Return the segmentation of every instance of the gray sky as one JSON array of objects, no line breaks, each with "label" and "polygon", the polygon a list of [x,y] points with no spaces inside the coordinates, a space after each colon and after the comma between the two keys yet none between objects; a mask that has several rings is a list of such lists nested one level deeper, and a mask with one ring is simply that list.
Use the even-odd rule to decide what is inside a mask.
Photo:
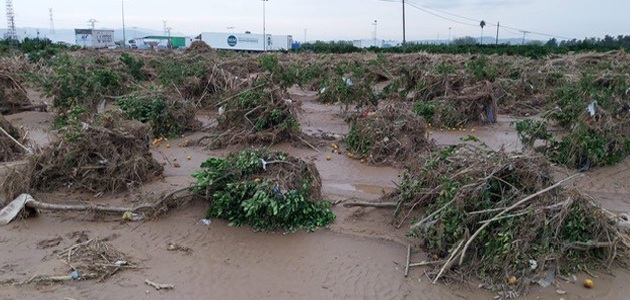
[{"label": "gray sky", "polygon": [[[630,34],[630,0],[406,0],[412,4],[436,9],[493,24],[497,22],[515,28],[567,37],[577,37]],[[267,5],[267,29],[269,33],[293,35],[295,40],[304,40],[304,28],[308,28],[308,40],[348,39],[371,38],[374,30],[373,21],[378,20],[378,38],[402,40],[401,0],[268,0]],[[262,1],[255,0],[125,0],[126,26],[162,30],[162,20],[168,20],[168,25],[175,31],[191,35],[206,31],[227,31],[226,27],[235,26],[238,33],[249,30],[255,33],[262,32]],[[49,27],[48,8],[53,7],[56,28],[87,27],[87,20],[93,18],[99,21],[96,27],[121,28],[121,2],[116,0],[14,0],[17,27],[38,27],[44,29]],[[481,33],[479,26],[468,26],[439,18],[407,5],[407,40],[435,39],[439,33],[441,39],[447,39],[450,26],[454,37],[468,35],[477,36]],[[0,7],[1,27],[6,27],[4,2]],[[521,33],[502,31],[502,38],[519,37]],[[477,25],[477,22],[437,13],[454,20]],[[487,26],[484,36],[495,35],[496,27]],[[546,40],[546,36],[531,35],[527,38]]]}]

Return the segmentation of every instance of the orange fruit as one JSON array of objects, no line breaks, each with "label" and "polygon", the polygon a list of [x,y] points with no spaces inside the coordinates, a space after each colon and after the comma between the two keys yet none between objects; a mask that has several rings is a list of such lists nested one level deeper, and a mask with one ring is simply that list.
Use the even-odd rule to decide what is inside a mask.
[{"label": "orange fruit", "polygon": [[584,282],[584,286],[589,289],[593,288],[594,287],[594,283],[592,279],[586,279]]},{"label": "orange fruit", "polygon": [[509,284],[512,285],[514,285],[516,283],[516,279],[515,277],[511,277],[509,280]]},{"label": "orange fruit", "polygon": [[329,155],[327,155],[326,160],[329,161],[331,160],[331,156]]},{"label": "orange fruit", "polygon": [[260,183],[261,181],[261,179],[259,178],[255,178],[254,181],[256,183]]}]

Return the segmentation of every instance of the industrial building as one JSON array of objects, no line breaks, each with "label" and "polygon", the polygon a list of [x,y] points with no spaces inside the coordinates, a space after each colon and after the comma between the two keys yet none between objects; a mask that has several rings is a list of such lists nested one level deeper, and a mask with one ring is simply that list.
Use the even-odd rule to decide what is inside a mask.
[{"label": "industrial building", "polygon": [[201,40],[214,49],[218,49],[244,51],[254,51],[258,52],[263,51],[286,51],[292,49],[293,41],[293,37],[290,35],[275,35],[267,34],[266,37],[262,34],[240,33],[227,33],[205,32],[200,35]]},{"label": "industrial building", "polygon": [[114,30],[107,30],[85,29],[75,29],[75,40],[76,45],[86,48],[90,48],[99,49],[104,48],[115,47],[116,45],[114,41]]}]

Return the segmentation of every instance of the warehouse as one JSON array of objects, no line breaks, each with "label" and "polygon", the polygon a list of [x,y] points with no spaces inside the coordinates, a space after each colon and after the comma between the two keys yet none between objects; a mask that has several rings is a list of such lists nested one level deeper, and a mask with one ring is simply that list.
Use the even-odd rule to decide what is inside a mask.
[{"label": "warehouse", "polygon": [[92,48],[97,49],[104,48],[115,47],[114,36],[114,30],[106,30],[84,29],[75,29],[75,40],[76,45],[86,48]]}]

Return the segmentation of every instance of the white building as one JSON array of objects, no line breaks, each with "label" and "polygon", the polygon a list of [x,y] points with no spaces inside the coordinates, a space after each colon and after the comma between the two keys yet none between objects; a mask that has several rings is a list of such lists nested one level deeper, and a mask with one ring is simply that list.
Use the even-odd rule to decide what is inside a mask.
[{"label": "white building", "polygon": [[380,39],[363,39],[361,40],[354,40],[353,43],[354,46],[360,48],[366,48],[375,47],[382,48],[384,44],[384,40]]},{"label": "white building", "polygon": [[115,46],[114,37],[114,30],[106,30],[84,29],[75,29],[75,35],[76,45],[87,48],[96,48],[94,49],[113,47]]}]

